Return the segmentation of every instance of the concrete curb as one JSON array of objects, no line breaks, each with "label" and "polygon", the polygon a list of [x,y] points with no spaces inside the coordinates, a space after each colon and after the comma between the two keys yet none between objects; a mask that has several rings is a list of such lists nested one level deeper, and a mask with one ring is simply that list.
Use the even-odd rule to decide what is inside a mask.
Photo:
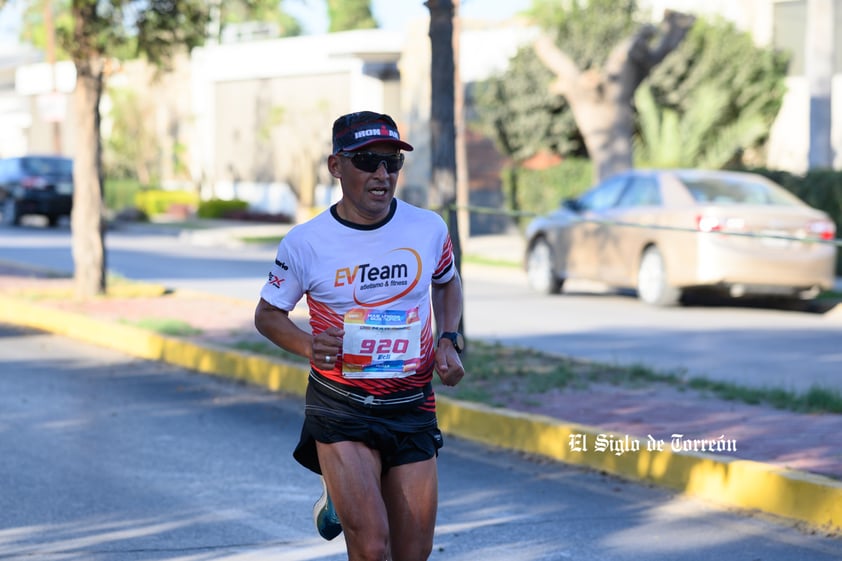
[{"label": "concrete curb", "polygon": [[[596,428],[570,423],[543,416],[513,412],[438,396],[439,425],[444,432],[490,445],[543,456],[569,464],[596,469],[630,480],[646,482],[665,487],[727,507],[756,510],[804,523],[829,532],[842,532],[842,482],[825,477],[712,453],[698,453],[672,450],[669,441],[661,451],[649,451],[646,439],[639,439],[639,450],[629,450],[631,442]],[[43,330],[116,350],[139,358],[162,361],[197,372],[236,379],[277,391],[303,396],[307,382],[307,368],[266,357],[197,344],[157,334],[138,328],[45,307],[32,302],[0,295],[0,322]],[[624,445],[625,450],[596,448],[599,437]]]}]

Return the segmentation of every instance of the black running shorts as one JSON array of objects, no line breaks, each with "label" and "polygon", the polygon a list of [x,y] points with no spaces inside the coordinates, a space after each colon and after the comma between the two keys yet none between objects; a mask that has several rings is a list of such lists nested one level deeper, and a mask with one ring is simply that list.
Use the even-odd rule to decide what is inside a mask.
[{"label": "black running shorts", "polygon": [[298,462],[315,473],[322,474],[316,450],[316,441],[327,443],[346,441],[361,442],[380,453],[383,474],[392,467],[426,460],[436,456],[443,443],[443,438],[438,428],[434,412],[420,410],[416,407],[405,411],[391,411],[387,414],[380,414],[370,409],[363,409],[316,390],[311,382],[307,387],[305,417],[299,442],[293,454]]}]

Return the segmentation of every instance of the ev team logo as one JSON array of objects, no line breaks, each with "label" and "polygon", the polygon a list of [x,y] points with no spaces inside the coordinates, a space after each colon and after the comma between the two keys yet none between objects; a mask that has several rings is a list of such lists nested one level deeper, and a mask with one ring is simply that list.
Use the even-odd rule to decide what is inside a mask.
[{"label": "ev team logo", "polygon": [[335,270],[334,287],[353,286],[353,299],[357,305],[365,307],[380,307],[399,300],[411,292],[421,280],[422,264],[420,254],[412,248],[397,248],[371,262],[359,264],[352,267],[343,267]]}]

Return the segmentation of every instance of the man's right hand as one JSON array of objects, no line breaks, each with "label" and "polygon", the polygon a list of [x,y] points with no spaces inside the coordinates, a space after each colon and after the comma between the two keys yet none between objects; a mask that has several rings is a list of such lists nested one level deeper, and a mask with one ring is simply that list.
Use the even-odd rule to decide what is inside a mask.
[{"label": "man's right hand", "polygon": [[325,369],[334,369],[337,360],[342,353],[344,331],[340,327],[327,327],[326,330],[313,337],[312,344],[312,362],[319,367]]}]

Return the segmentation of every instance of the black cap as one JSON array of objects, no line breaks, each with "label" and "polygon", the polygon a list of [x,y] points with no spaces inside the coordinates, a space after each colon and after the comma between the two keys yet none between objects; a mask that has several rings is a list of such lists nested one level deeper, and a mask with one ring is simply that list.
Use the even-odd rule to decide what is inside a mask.
[{"label": "black cap", "polygon": [[340,116],[333,124],[333,153],[356,150],[374,143],[391,143],[406,151],[413,151],[413,146],[401,140],[397,126],[392,118],[387,115],[369,111],[363,111]]}]

